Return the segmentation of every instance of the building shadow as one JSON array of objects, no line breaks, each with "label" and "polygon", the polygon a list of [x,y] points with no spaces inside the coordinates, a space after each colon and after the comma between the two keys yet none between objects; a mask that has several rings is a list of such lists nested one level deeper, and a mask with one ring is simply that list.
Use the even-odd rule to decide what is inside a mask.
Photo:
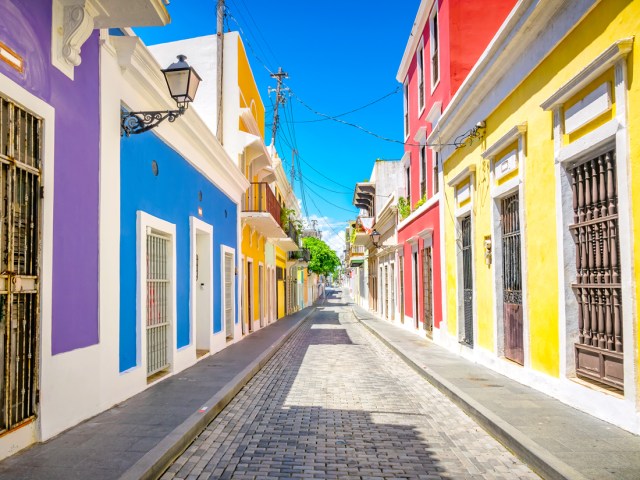
[{"label": "building shadow", "polygon": [[[219,479],[246,478],[413,478],[456,478],[470,474],[461,463],[459,471],[446,472],[425,437],[426,422],[417,422],[419,415],[408,406],[398,407],[398,402],[388,402],[396,407],[379,409],[398,388],[392,384],[383,386],[369,385],[362,395],[373,400],[377,408],[364,407],[369,401],[350,398],[364,386],[375,381],[376,372],[372,371],[356,379],[350,371],[353,358],[359,358],[369,348],[352,339],[339,312],[326,309],[309,318],[303,346],[294,348],[285,361],[276,367],[282,381],[270,386],[268,400],[241,429],[243,440],[224,440],[234,436],[240,406],[230,405],[227,419],[224,413],[208,427],[208,435],[216,435],[212,443],[221,442],[213,460],[201,471],[191,470],[190,475],[209,474]],[[328,379],[324,362],[331,362],[340,369]],[[338,367],[342,356],[348,356],[351,360],[344,368]],[[340,392],[340,382],[352,384],[348,392]],[[253,393],[250,383],[247,394],[258,397],[260,386]],[[342,300],[337,296],[328,306],[339,306]],[[348,404],[359,404],[359,408],[332,408]],[[323,370],[314,378],[313,369]],[[169,471],[180,472],[175,465]],[[189,447],[197,451],[197,443]]]}]

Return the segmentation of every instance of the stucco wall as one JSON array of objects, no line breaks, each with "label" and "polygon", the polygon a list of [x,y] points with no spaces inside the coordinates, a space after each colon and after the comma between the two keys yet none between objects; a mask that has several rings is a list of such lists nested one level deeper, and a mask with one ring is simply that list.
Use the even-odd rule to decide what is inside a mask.
[{"label": "stucco wall", "polygon": [[[237,206],[183,158],[152,133],[127,137],[121,139],[121,180],[120,317],[120,372],[135,367],[138,344],[136,317],[136,294],[137,276],[136,267],[137,211],[143,211],[176,225],[177,279],[177,318],[173,320],[177,323],[176,348],[180,348],[190,344],[194,336],[190,328],[189,304],[191,287],[190,277],[190,236],[189,217],[193,216],[213,226],[213,284],[214,298],[213,333],[222,332],[220,246],[225,245],[235,249],[236,245]],[[153,159],[158,163],[159,175],[154,177],[151,165]],[[198,212],[198,207],[202,207],[202,216]],[[202,191],[202,202],[198,199]]]},{"label": "stucco wall", "polygon": [[[53,251],[52,308],[51,319],[41,319],[52,324],[51,344],[42,345],[54,355],[96,344],[98,340],[98,170],[99,140],[98,33],[94,32],[81,49],[82,62],[75,70],[75,79],[71,80],[50,64],[51,46],[52,11],[51,0],[36,0],[25,2],[14,0],[2,0],[0,4],[0,40],[24,59],[25,67],[23,74],[19,73],[4,62],[0,62],[0,73],[55,108],[55,189],[53,195]],[[43,167],[45,174],[50,175],[46,164],[50,159],[45,158]]]}]

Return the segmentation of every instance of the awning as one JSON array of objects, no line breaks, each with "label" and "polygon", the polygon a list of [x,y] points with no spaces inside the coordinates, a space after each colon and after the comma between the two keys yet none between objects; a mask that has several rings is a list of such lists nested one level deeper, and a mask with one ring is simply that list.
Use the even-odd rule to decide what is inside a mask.
[{"label": "awning", "polygon": [[372,232],[375,219],[374,217],[358,217],[357,222],[358,224],[362,226],[363,229],[369,236]]},{"label": "awning", "polygon": [[364,259],[352,259],[350,262],[350,266],[352,267],[356,267],[360,266],[364,263]]}]

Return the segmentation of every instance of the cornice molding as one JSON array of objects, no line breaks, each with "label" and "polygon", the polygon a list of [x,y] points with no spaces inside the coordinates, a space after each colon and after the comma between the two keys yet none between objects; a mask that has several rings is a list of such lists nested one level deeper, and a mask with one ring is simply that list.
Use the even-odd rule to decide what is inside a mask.
[{"label": "cornice molding", "polygon": [[[195,109],[188,109],[180,121],[172,123],[169,128],[188,140],[191,144],[209,164],[213,166],[218,174],[229,182],[235,189],[235,194],[241,194],[249,187],[250,183],[199,115]],[[134,82],[138,85],[133,87],[142,92],[154,109],[163,110],[175,108],[175,104],[168,94],[165,80],[161,73],[161,68],[151,53],[141,41],[137,40],[130,61],[129,65],[123,73],[125,80],[130,83]],[[158,135],[162,136],[169,144],[173,143],[164,133],[166,126],[162,126],[157,129]],[[130,105],[129,107],[135,110],[147,108],[142,106]],[[216,178],[210,179],[216,184]]]},{"label": "cornice molding", "polygon": [[560,106],[595,79],[607,70],[613,67],[618,60],[626,57],[633,47],[634,37],[628,37],[615,42],[561,87],[551,96],[540,105],[543,110],[547,111],[552,110]]},{"label": "cornice molding", "polygon": [[422,0],[418,9],[403,55],[396,77],[398,82],[403,83],[408,72],[409,66],[415,57],[415,52],[420,41],[430,12],[434,3],[434,0]]},{"label": "cornice molding", "polygon": [[[582,2],[564,2],[560,0],[520,0],[513,9],[450,102],[438,122],[438,126],[427,139],[427,143],[436,143],[437,138],[445,143],[472,124],[485,119],[476,116],[484,116],[495,109],[500,101],[512,92],[539,64],[558,43],[563,30],[556,30],[555,35],[546,35],[555,17],[561,16],[573,26],[598,4],[601,0],[586,0]],[[534,58],[525,69],[514,70],[514,65],[518,63],[528,49],[532,50],[534,45]],[[496,82],[505,83],[504,78],[508,78],[504,90],[500,95],[496,94]],[[445,155],[442,160],[446,162],[451,155]]]},{"label": "cornice molding", "polygon": [[495,155],[499,153],[510,144],[517,140],[519,136],[524,134],[527,130],[527,124],[528,123],[524,122],[513,127],[506,133],[495,142],[488,147],[481,155],[485,159],[494,157]]},{"label": "cornice molding", "polygon": [[476,164],[472,164],[465,167],[457,174],[452,178],[447,181],[448,186],[455,186],[459,184],[473,173],[475,172],[476,168]]}]

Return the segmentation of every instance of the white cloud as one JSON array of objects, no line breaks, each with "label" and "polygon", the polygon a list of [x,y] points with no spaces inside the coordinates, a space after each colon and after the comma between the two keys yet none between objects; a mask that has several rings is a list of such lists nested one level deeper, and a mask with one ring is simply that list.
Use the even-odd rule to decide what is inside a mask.
[{"label": "white cloud", "polygon": [[324,216],[319,216],[314,214],[305,219],[310,228],[312,225],[312,221],[316,219],[316,228],[321,232],[323,241],[331,248],[335,251],[338,257],[342,257],[345,246],[345,229],[348,224],[346,221],[340,221]]}]

